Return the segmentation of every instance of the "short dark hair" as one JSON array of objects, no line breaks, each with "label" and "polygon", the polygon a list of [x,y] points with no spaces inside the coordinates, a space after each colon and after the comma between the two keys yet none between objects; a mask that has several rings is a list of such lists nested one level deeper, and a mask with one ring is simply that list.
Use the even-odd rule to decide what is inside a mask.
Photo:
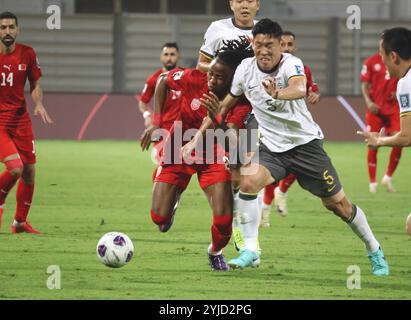
[{"label": "short dark hair", "polygon": [[280,39],[283,33],[283,31],[281,27],[278,23],[267,18],[264,18],[254,25],[252,32],[254,38],[259,34],[265,34],[270,35],[275,38]]},{"label": "short dark hair", "polygon": [[175,48],[178,52],[179,50],[179,48],[176,42],[168,42],[164,44],[161,49],[162,51],[165,48]]},{"label": "short dark hair", "polygon": [[381,34],[382,46],[386,54],[387,54],[393,51],[397,53],[403,60],[411,60],[411,30],[403,27],[394,27],[396,28],[387,29]]},{"label": "short dark hair", "polygon": [[250,40],[245,36],[240,36],[239,39],[227,40],[223,41],[224,46],[217,52],[217,57],[219,61],[228,66],[234,71],[242,61],[246,58],[253,57],[254,53],[252,49],[250,44]]},{"label": "short dark hair", "polygon": [[296,38],[296,36],[293,32],[289,31],[283,31],[282,36],[292,36],[295,40]]},{"label": "short dark hair", "polygon": [[16,15],[10,12],[3,12],[1,13],[0,14],[0,20],[7,19],[14,19],[16,23],[17,26],[18,24],[18,19]]}]

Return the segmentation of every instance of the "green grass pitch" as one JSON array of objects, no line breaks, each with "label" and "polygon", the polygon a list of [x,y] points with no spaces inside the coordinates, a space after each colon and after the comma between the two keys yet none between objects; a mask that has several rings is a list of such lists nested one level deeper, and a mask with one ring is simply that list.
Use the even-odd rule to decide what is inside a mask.
[{"label": "green grass pitch", "polygon": [[[152,164],[147,153],[142,153],[137,142],[101,141],[97,142],[37,141],[38,158],[36,191],[29,219],[34,227],[45,233],[41,236],[26,234],[10,235],[10,224],[13,218],[15,202],[14,189],[7,201],[0,238],[0,299],[411,299],[411,238],[405,233],[405,219],[411,208],[411,167],[410,150],[405,150],[394,180],[398,192],[391,194],[380,188],[377,194],[369,194],[366,163],[366,145],[361,143],[326,143],[325,147],[336,167],[345,190],[350,199],[364,210],[373,229],[383,248],[390,265],[391,276],[382,278],[372,276],[369,263],[362,243],[341,220],[325,210],[319,200],[295,184],[289,191],[289,214],[285,219],[272,212],[270,228],[260,230],[260,243],[263,251],[261,268],[231,271],[224,273],[210,272],[206,252],[210,240],[211,212],[195,176],[183,196],[172,228],[167,234],[161,234],[150,218]],[[98,239],[108,231],[120,231],[130,235],[135,247],[135,255],[128,265],[120,269],[111,269],[102,265],[97,259],[95,249]],[[347,290],[347,267],[357,265],[361,271],[361,289]],[[49,265],[58,265],[61,271],[61,290],[51,290],[47,288]],[[379,180],[385,170],[389,149],[381,149],[379,155],[378,174]],[[231,242],[225,250],[225,258],[233,258],[236,254]]]}]

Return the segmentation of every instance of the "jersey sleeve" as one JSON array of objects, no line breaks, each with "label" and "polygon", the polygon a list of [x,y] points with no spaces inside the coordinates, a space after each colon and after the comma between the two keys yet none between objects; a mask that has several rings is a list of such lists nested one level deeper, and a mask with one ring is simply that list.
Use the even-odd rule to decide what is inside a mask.
[{"label": "jersey sleeve", "polygon": [[32,84],[38,80],[39,80],[42,75],[41,69],[36,55],[33,49],[32,48],[29,52],[29,61],[28,74],[28,78],[31,84]]},{"label": "jersey sleeve", "polygon": [[307,80],[307,92],[311,90],[312,92],[319,93],[319,88],[317,84],[314,80],[312,76],[312,74],[311,69],[307,66],[305,64],[304,69],[304,70]]},{"label": "jersey sleeve", "polygon": [[175,69],[171,71],[168,74],[166,82],[168,88],[173,90],[180,91],[184,91],[188,90],[193,89],[198,86],[198,81],[196,81],[196,78],[194,74],[193,76],[193,69]]},{"label": "jersey sleeve", "polygon": [[405,81],[408,79],[404,78],[398,82],[397,95],[397,97],[400,108],[400,115],[401,117],[406,116],[410,116],[411,114],[411,103],[410,99],[411,95],[411,85],[410,81]]},{"label": "jersey sleeve", "polygon": [[304,67],[303,63],[300,58],[293,57],[286,60],[286,64],[284,69],[285,71],[285,76],[288,80],[294,77],[298,77],[301,76],[305,77]]},{"label": "jersey sleeve", "polygon": [[143,103],[148,104],[152,98],[154,94],[155,91],[156,81],[157,78],[154,78],[152,74],[147,80],[143,89],[141,93],[140,99]]},{"label": "jersey sleeve", "polygon": [[208,28],[204,36],[204,42],[200,49],[200,54],[201,54],[209,58],[209,59],[213,59],[216,54],[216,53],[219,48],[219,34],[217,29],[216,31],[215,23],[212,23]]},{"label": "jersey sleeve", "polygon": [[238,129],[244,128],[245,124],[244,124],[248,116],[252,109],[251,105],[247,99],[243,95],[237,103],[229,112],[226,117],[226,123],[228,124],[230,123],[235,125]]},{"label": "jersey sleeve", "polygon": [[366,83],[370,82],[371,78],[372,70],[371,61],[370,59],[366,59],[362,67],[361,74],[361,82],[365,82]]},{"label": "jersey sleeve", "polygon": [[235,97],[240,97],[244,92],[244,65],[242,62],[237,68],[234,75],[230,91],[230,94]]}]

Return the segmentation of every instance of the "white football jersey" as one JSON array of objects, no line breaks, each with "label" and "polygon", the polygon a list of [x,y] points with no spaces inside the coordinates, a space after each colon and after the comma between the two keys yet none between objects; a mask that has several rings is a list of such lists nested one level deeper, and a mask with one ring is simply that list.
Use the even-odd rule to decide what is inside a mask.
[{"label": "white football jersey", "polygon": [[400,108],[400,116],[402,117],[411,115],[411,99],[410,101],[411,93],[411,69],[409,69],[405,76],[398,81],[397,88],[397,97]]},{"label": "white football jersey", "polygon": [[241,64],[237,67],[234,77],[231,89],[231,94],[238,97],[244,93],[251,104],[261,132],[261,140],[268,148],[271,152],[284,152],[297,146],[305,144],[315,139],[323,139],[323,134],[321,129],[314,121],[311,114],[308,110],[304,98],[293,100],[283,100],[275,99],[266,92],[262,84],[263,80],[269,76],[275,78],[278,88],[287,88],[289,79],[296,76],[305,76],[303,63],[300,59],[290,54],[284,53],[277,68],[271,73],[266,73],[260,70],[255,57],[244,59]]},{"label": "white football jersey", "polygon": [[[206,32],[204,38],[204,42],[200,49],[200,53],[201,53],[210,58],[214,58],[218,50],[222,48],[224,45],[223,41],[238,39],[241,37],[247,37],[251,42],[252,36],[252,28],[244,29],[235,26],[233,22],[233,18],[228,18],[215,21],[211,23]],[[255,19],[254,24],[258,23]]]}]

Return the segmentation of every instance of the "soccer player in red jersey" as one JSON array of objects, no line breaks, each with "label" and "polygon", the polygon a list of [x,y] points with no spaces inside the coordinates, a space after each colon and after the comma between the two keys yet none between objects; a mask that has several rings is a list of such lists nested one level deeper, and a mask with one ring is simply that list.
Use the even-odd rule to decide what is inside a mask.
[{"label": "soccer player in red jersey", "polygon": [[[286,216],[288,213],[287,198],[287,191],[296,180],[296,176],[291,173],[277,184],[266,186],[264,190],[264,195],[261,210],[261,219],[260,226],[265,227],[270,227],[269,218],[271,210],[271,205],[274,198],[277,211],[281,216]],[[304,65],[304,71],[307,81],[307,103],[316,104],[320,99],[320,93],[318,85],[313,79],[311,69],[306,65]],[[297,50],[296,37],[294,33],[290,31],[284,31],[281,37],[281,48],[282,52],[289,53],[295,55]]]},{"label": "soccer player in red jersey", "polygon": [[[213,210],[212,241],[208,249],[208,257],[212,270],[227,271],[228,267],[225,262],[222,254],[222,250],[230,240],[232,229],[233,207],[233,201],[230,172],[224,160],[225,156],[216,143],[212,142],[212,148],[203,148],[200,153],[204,161],[197,161],[193,163],[185,157],[175,156],[176,153],[180,153],[178,138],[182,140],[180,148],[184,143],[181,138],[191,129],[200,127],[207,116],[207,110],[204,104],[203,96],[221,101],[228,92],[235,69],[245,56],[238,51],[233,50],[220,52],[210,65],[208,73],[204,73],[196,69],[174,70],[161,77],[157,83],[155,105],[156,118],[160,113],[167,89],[182,90],[183,96],[180,112],[180,125],[176,122],[172,129],[172,133],[169,139],[173,148],[163,147],[165,151],[161,165],[154,180],[151,214],[152,221],[158,225],[161,232],[168,232],[173,222],[176,204],[181,194],[186,188],[193,174],[197,173],[199,182],[206,195]],[[141,143],[143,150],[148,149],[158,126],[153,125],[146,130]],[[181,136],[178,137],[177,133],[181,128]],[[204,137],[205,146],[210,146]],[[213,157],[210,162],[210,150]],[[241,103],[236,106],[242,108]],[[244,103],[248,108],[248,103]],[[191,139],[191,134],[187,139]]]},{"label": "soccer player in red jersey", "polygon": [[[383,127],[387,135],[391,136],[400,131],[400,121],[399,108],[396,96],[396,91],[398,79],[391,77],[387,70],[379,53],[376,53],[365,60],[361,73],[362,89],[362,93],[367,106],[366,121],[368,131],[373,132],[379,132]],[[389,163],[386,172],[381,181],[381,184],[386,187],[388,192],[395,192],[392,182],[392,176],[398,165],[402,151],[401,147],[393,147],[390,154]],[[377,190],[376,170],[377,168],[377,148],[369,147],[368,153],[369,191],[374,194]]]},{"label": "soccer player in red jersey", "polygon": [[[169,71],[177,67],[180,57],[178,44],[174,42],[173,43],[169,42],[164,44],[161,49],[160,61],[163,65],[163,67],[157,70],[147,78],[144,88],[140,96],[139,109],[142,114],[145,121],[145,126],[147,127],[151,125],[152,121],[152,115],[148,108],[148,105],[154,96],[155,88],[158,78],[163,73]],[[171,90],[168,94],[167,101],[163,111],[161,127],[168,130],[170,129],[179,112],[179,99],[181,95],[181,91]]]},{"label": "soccer player in red jersey", "polygon": [[11,233],[41,233],[31,227],[27,219],[33,196],[34,188],[35,166],[36,161],[32,126],[25,99],[24,90],[26,79],[29,80],[32,99],[35,103],[34,115],[41,117],[44,123],[53,123],[43,105],[42,98],[42,91],[39,80],[41,76],[41,71],[34,51],[31,47],[15,42],[19,32],[18,19],[13,13],[5,12],[0,14],[0,124],[0,161],[4,163],[6,170],[0,174],[0,228],[6,197],[18,180],[16,197],[17,203],[15,217],[11,229]]}]

